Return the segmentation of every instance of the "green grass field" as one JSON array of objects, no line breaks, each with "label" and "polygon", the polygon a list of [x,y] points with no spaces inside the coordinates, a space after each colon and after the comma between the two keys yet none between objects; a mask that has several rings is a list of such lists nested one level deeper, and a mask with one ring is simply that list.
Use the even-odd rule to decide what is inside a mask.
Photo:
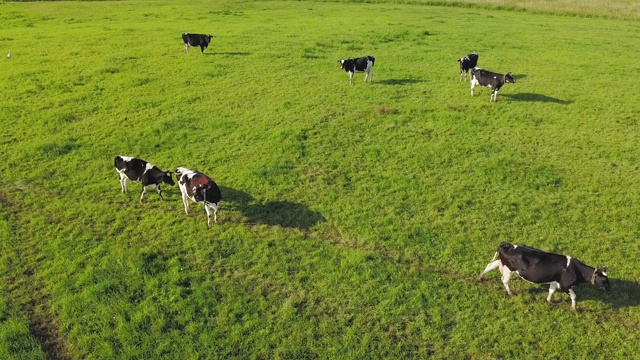
[{"label": "green grass field", "polygon": [[[566,16],[485,6],[439,6],[420,4],[293,1],[137,1],[0,3],[0,291],[0,359],[311,359],[432,358],[443,359],[634,358],[640,351],[640,264],[638,112],[640,99],[637,13],[620,20],[600,9],[587,16]],[[608,265],[612,291],[606,294],[589,285],[577,286],[578,312],[571,311],[568,295],[557,293],[548,305],[546,287],[513,280],[514,297],[508,297],[496,271],[483,284],[476,281],[502,240],[571,255],[592,266]],[[201,204],[185,215],[177,187],[163,187],[164,203],[152,190],[140,205],[138,182],[122,194],[112,159],[117,155],[139,156],[168,171],[184,165],[207,173],[221,186],[223,197],[218,221],[209,231]],[[499,72],[512,72],[518,82],[504,86],[496,103],[489,103],[490,90],[480,87],[471,98],[468,83],[459,81],[457,58],[478,50],[480,67]],[[352,86],[336,60],[367,55],[376,56],[374,83],[369,84],[357,73]],[[185,55],[180,35],[184,32],[212,33],[215,37],[203,56],[195,47]]]}]

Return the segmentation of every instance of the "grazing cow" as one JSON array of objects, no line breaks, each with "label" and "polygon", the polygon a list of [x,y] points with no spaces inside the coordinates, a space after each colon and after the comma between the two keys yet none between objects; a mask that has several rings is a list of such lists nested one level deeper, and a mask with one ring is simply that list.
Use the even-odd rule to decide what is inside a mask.
[{"label": "grazing cow", "polygon": [[207,217],[207,224],[210,228],[210,208],[214,209],[214,222],[217,222],[217,212],[219,207],[219,203],[221,199],[221,193],[217,184],[209,177],[199,172],[182,167],[178,167],[175,173],[182,196],[185,211],[188,215],[188,199],[198,203],[203,203]]},{"label": "grazing cow", "polygon": [[466,78],[470,70],[476,67],[478,59],[479,56],[477,52],[473,52],[457,60],[460,64],[460,81],[462,81],[463,77],[463,75],[466,80]]},{"label": "grazing cow", "polygon": [[172,186],[175,184],[171,175],[171,172],[164,172],[155,166],[143,160],[137,158],[125,156],[116,156],[114,163],[116,170],[120,176],[120,181],[122,192],[128,192],[127,179],[134,181],[140,181],[142,185],[142,193],[140,198],[140,202],[143,202],[147,186],[155,187],[160,199],[163,200],[161,193],[160,184],[165,183]]},{"label": "grazing cow", "polygon": [[478,85],[491,88],[492,91],[490,99],[490,103],[492,101],[497,102],[497,98],[498,92],[502,86],[506,83],[515,83],[515,80],[510,72],[506,74],[501,74],[488,71],[479,68],[475,68],[472,70],[471,89],[471,96],[475,95],[474,94],[474,87]]},{"label": "grazing cow", "polygon": [[202,54],[206,48],[207,48],[213,36],[209,34],[195,34],[183,33],[182,37],[184,44],[185,53],[188,53],[188,47],[190,46],[195,47],[200,46]]},{"label": "grazing cow", "polygon": [[600,269],[591,267],[570,256],[550,253],[523,245],[513,245],[506,242],[502,242],[492,260],[481,274],[479,280],[483,280],[486,273],[498,267],[502,275],[502,281],[509,295],[513,295],[508,284],[513,271],[527,281],[538,284],[550,284],[547,301],[551,303],[551,297],[557,289],[569,294],[572,302],[572,309],[576,310],[576,295],[571,287],[581,283],[589,282],[594,285],[598,285],[608,291],[610,287],[606,266]]},{"label": "grazing cow", "polygon": [[368,78],[371,83],[373,80],[373,67],[376,59],[372,56],[368,56],[364,57],[352,59],[342,59],[337,61],[341,63],[341,69],[344,69],[349,75],[349,83],[352,84],[353,82],[353,77],[354,73],[359,72],[365,72],[365,83]]}]

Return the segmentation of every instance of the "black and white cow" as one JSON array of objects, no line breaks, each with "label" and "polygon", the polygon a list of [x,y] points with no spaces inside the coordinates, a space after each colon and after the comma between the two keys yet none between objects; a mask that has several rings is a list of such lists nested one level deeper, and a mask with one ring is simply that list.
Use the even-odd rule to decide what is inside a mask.
[{"label": "black and white cow", "polygon": [[527,281],[538,284],[550,284],[547,301],[551,302],[552,295],[557,289],[569,294],[572,302],[572,309],[576,310],[576,295],[571,287],[575,285],[587,282],[601,287],[608,291],[610,287],[606,266],[600,269],[588,266],[576,259],[566,255],[551,253],[523,245],[513,245],[506,242],[502,242],[492,260],[480,275],[479,280],[483,280],[486,273],[498,267],[502,275],[502,281],[509,295],[513,295],[508,284],[512,273],[514,272]]},{"label": "black and white cow", "polygon": [[197,171],[188,169],[183,167],[178,167],[175,173],[182,196],[183,203],[185,211],[188,215],[188,207],[189,209],[188,199],[197,203],[203,203],[207,217],[207,224],[210,228],[210,208],[214,209],[214,222],[217,222],[217,214],[221,197],[221,192],[217,184],[209,177]]},{"label": "black and white cow", "polygon": [[182,33],[182,37],[184,44],[185,53],[188,53],[188,47],[190,46],[195,47],[200,46],[202,54],[208,46],[213,36],[209,34],[198,34]]},{"label": "black and white cow", "polygon": [[365,74],[365,83],[368,78],[371,83],[373,80],[373,67],[376,59],[372,56],[363,57],[352,59],[342,59],[337,61],[341,63],[341,69],[344,69],[349,75],[349,81],[351,85],[353,83],[353,79],[354,73],[359,72],[357,73],[364,72]]},{"label": "black and white cow", "polygon": [[479,56],[477,52],[473,52],[457,60],[460,64],[460,81],[462,81],[463,77],[466,78],[470,70],[476,67],[477,66],[478,58]]},{"label": "black and white cow", "polygon": [[474,87],[478,85],[491,88],[492,91],[490,99],[490,103],[492,101],[497,102],[497,98],[498,92],[502,86],[506,83],[515,83],[515,79],[510,72],[506,74],[501,74],[492,72],[479,68],[475,68],[472,70],[471,87],[471,96],[475,95],[474,94]]},{"label": "black and white cow", "polygon": [[128,192],[127,179],[141,182],[142,186],[142,193],[140,198],[140,202],[143,202],[147,186],[155,187],[160,199],[163,200],[161,193],[160,184],[165,183],[172,186],[175,184],[171,175],[171,172],[164,172],[155,166],[144,160],[132,157],[124,156],[116,156],[114,162],[115,167],[120,176],[120,181],[122,192]]}]

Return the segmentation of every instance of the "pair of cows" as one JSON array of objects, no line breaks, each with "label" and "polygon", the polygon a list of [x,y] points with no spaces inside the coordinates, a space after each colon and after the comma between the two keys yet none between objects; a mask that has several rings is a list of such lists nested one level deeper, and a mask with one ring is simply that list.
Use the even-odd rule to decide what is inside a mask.
[{"label": "pair of cows", "polygon": [[515,79],[509,71],[507,74],[502,74],[489,71],[477,67],[476,68],[479,56],[477,52],[473,52],[457,60],[460,64],[460,80],[464,79],[471,71],[471,96],[474,96],[474,87],[478,85],[491,88],[491,93],[490,102],[497,102],[497,98],[498,92],[505,83],[515,83]]},{"label": "pair of cows", "polygon": [[[203,203],[207,217],[207,224],[210,228],[210,221],[211,209],[213,209],[214,217],[214,222],[217,222],[217,214],[221,197],[221,192],[217,184],[208,176],[196,170],[191,170],[184,167],[178,167],[175,172],[175,176],[179,186],[185,211],[188,215],[189,204],[188,200],[198,203]],[[127,184],[127,180],[141,182],[142,186],[142,193],[139,202],[143,202],[147,187],[155,188],[161,200],[163,200],[160,187],[161,184],[165,183],[172,186],[175,185],[170,171],[165,172],[144,160],[132,157],[124,156],[115,156],[114,165],[120,177],[120,181],[122,192],[127,192],[128,188]]]}]

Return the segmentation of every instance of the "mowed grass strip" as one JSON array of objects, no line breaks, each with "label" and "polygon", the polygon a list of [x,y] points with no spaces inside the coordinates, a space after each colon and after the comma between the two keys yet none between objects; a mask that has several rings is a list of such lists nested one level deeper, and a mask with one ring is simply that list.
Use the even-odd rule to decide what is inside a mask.
[{"label": "mowed grass strip", "polygon": [[[414,5],[301,2],[155,2],[50,2],[1,5],[0,50],[13,52],[12,60],[1,61],[0,136],[2,223],[0,330],[3,357],[125,358],[435,358],[630,357],[639,352],[634,338],[639,322],[637,248],[638,223],[637,81],[630,74],[638,70],[637,22],[556,16],[475,8]],[[586,285],[577,289],[579,312],[571,312],[566,294],[556,294],[552,305],[545,303],[546,289],[514,280],[515,297],[508,297],[495,272],[481,285],[475,280],[502,240],[569,254],[593,266],[609,265],[613,291],[608,296]],[[177,187],[164,187],[164,203],[151,191],[145,204],[139,204],[139,183],[122,195],[113,163],[115,155],[138,156],[168,171],[183,165],[209,174],[223,189],[219,222],[208,231],[201,205],[184,214]],[[478,89],[471,98],[468,83],[459,81],[457,59],[474,50],[480,54],[479,66],[498,72],[513,72],[517,82],[503,87],[495,104],[489,104],[489,89]],[[374,82],[365,84],[358,73],[351,87],[337,60],[366,55],[376,56]],[[211,33],[215,37],[203,56],[197,48],[184,55],[180,33]]]}]

